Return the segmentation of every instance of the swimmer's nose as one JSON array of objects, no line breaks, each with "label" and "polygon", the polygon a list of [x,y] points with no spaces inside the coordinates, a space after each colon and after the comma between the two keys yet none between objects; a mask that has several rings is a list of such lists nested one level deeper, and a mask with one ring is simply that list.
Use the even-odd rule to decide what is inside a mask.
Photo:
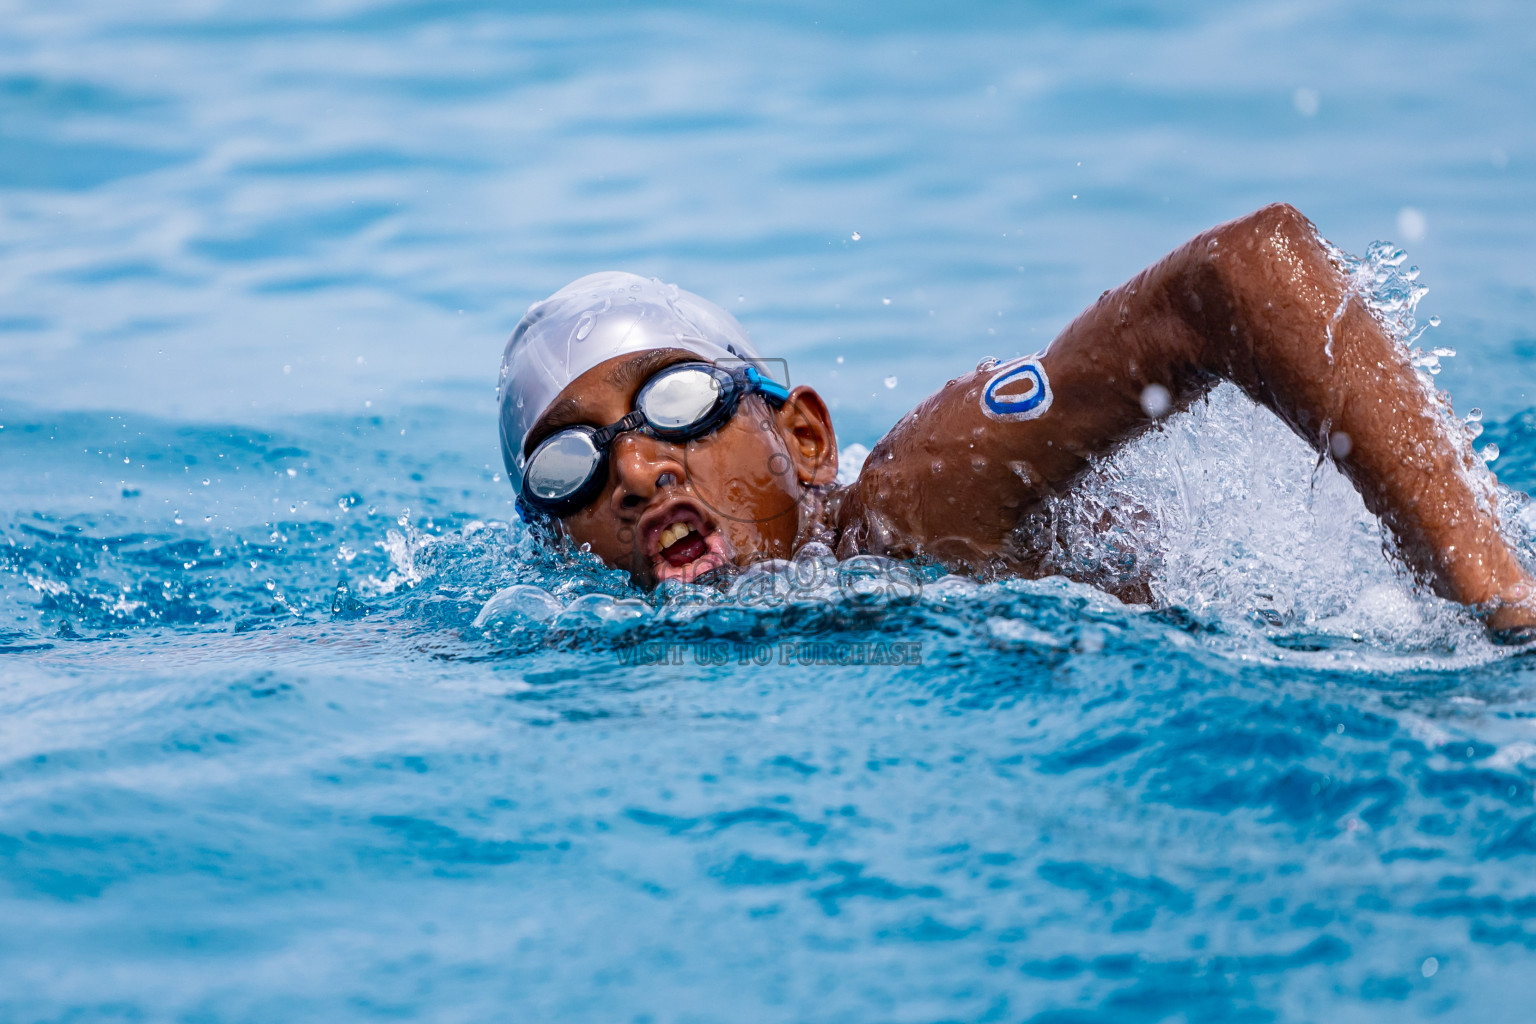
[{"label": "swimmer's nose", "polygon": [[632,516],[641,509],[663,488],[675,485],[684,478],[684,471],[675,446],[638,433],[625,433],[613,442],[610,452],[615,478],[615,484],[611,500],[615,514],[624,517]]}]

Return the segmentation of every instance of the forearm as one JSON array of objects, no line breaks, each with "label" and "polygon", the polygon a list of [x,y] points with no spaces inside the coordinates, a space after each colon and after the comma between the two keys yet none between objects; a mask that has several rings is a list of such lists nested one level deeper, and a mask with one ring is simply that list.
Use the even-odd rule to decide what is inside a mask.
[{"label": "forearm", "polygon": [[1200,297],[1184,302],[1184,315],[1206,341],[1203,365],[1243,388],[1252,398],[1274,411],[1316,449],[1330,455],[1396,537],[1402,558],[1443,596],[1474,606],[1527,600],[1530,581],[1499,532],[1496,518],[1476,491],[1470,446],[1453,432],[1415,374],[1403,346],[1387,334],[1331,260],[1311,224],[1290,207],[1272,207],[1213,231],[1208,238],[1208,279]]}]

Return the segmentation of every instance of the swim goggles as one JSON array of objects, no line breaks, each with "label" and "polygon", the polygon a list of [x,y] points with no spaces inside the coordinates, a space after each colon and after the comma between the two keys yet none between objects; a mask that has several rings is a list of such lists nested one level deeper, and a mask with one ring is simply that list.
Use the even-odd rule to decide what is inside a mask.
[{"label": "swim goggles", "polygon": [[745,396],[761,392],[775,408],[789,399],[789,391],[751,365],[729,369],[703,362],[687,362],[667,366],[648,379],[636,395],[633,410],[619,421],[600,429],[582,425],[563,428],[540,442],[526,462],[521,497],[534,509],[558,517],[568,516],[591,502],[607,483],[608,448],[620,434],[637,430],[664,441],[680,443],[704,437],[728,422]]}]

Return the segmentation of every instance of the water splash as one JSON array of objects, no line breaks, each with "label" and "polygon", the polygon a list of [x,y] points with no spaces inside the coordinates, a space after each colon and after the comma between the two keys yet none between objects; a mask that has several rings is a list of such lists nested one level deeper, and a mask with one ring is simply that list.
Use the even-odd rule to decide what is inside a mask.
[{"label": "water splash", "polygon": [[[1462,609],[1424,593],[1391,554],[1391,542],[1348,481],[1268,412],[1225,383],[1195,405],[1112,457],[1098,460],[1072,494],[1050,500],[1020,528],[1022,544],[1047,553],[1045,568],[1166,606],[1179,608],[1221,629],[1304,646],[1323,644],[1322,636],[1380,645],[1388,652],[1436,657],[1459,649],[1478,658],[1489,656],[1478,624]],[[1416,308],[1427,292],[1401,249],[1375,242],[1360,259],[1333,249],[1332,254],[1351,281],[1346,299],[1357,295],[1405,350],[1428,399],[1464,452],[1462,470],[1485,507],[1499,506],[1509,536],[1528,559],[1533,551],[1525,495],[1498,486],[1482,457],[1474,458],[1469,443],[1483,431],[1479,409],[1462,421],[1452,415],[1448,398],[1434,387],[1433,377],[1454,351],[1441,346],[1426,352],[1416,344],[1438,319],[1419,324]],[[1335,435],[1334,451],[1351,442]]]}]

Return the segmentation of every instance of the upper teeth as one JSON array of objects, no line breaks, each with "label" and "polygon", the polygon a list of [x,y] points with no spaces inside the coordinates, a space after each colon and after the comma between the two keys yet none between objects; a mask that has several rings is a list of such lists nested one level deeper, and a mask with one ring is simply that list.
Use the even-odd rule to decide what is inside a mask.
[{"label": "upper teeth", "polygon": [[659,547],[664,550],[693,532],[692,527],[679,521],[664,529],[659,536]]}]

